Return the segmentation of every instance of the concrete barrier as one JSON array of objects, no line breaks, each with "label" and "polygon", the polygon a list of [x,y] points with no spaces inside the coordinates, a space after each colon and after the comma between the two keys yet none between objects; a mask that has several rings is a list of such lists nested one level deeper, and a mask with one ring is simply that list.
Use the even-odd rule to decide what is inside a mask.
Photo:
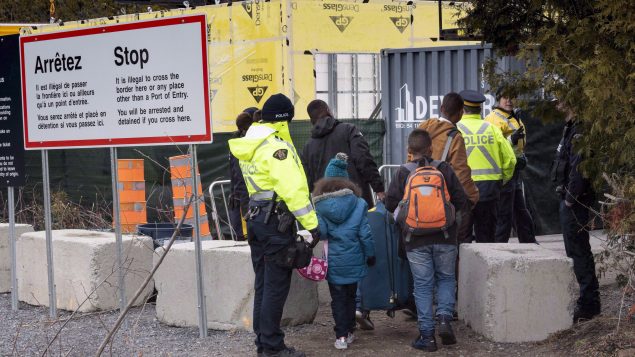
[{"label": "concrete barrier", "polygon": [[[114,309],[119,307],[118,298],[118,274],[116,270],[116,250],[114,233],[79,230],[54,230],[52,234],[53,246],[54,273],[57,297],[56,302],[59,309],[72,311],[77,309],[82,312]],[[18,241],[17,248],[18,266],[17,270],[19,300],[32,305],[49,306],[45,231],[23,233]],[[123,242],[126,294],[130,300],[152,268],[153,245],[150,237],[123,235]],[[136,304],[141,305],[152,292],[153,285],[149,284]],[[81,305],[89,295],[88,301]]]},{"label": "concrete barrier", "polygon": [[[9,235],[9,224],[3,222],[0,226],[0,293],[11,292],[11,257]],[[19,237],[24,233],[33,231],[32,226],[27,224],[15,224],[15,237]]]},{"label": "concrete barrier", "polygon": [[[252,324],[254,289],[254,276],[249,247],[245,242],[223,241],[202,241],[204,289],[206,300],[208,325],[210,329],[225,330],[235,329],[252,330]],[[155,275],[155,285],[158,291],[156,306],[157,319],[167,324],[177,326],[198,326],[194,243],[184,243],[173,246]],[[318,305],[317,284],[300,277],[297,272],[293,272],[290,292],[284,309],[282,325],[297,325],[312,322],[317,312]],[[160,255],[155,254],[155,263]],[[156,248],[158,253],[164,248]]]},{"label": "concrete barrier", "polygon": [[572,268],[572,261],[562,255],[540,246],[531,244],[462,244],[460,250],[458,311],[459,318],[474,330],[495,342],[524,342],[544,340],[552,333],[569,328],[572,324],[572,316],[578,289]]}]

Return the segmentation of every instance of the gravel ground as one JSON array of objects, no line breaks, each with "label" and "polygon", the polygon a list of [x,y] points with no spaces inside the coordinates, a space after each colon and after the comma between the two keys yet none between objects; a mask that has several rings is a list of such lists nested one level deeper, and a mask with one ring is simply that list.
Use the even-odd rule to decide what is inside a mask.
[{"label": "gravel ground", "polygon": [[[198,338],[198,328],[176,328],[159,323],[155,316],[154,305],[148,304],[142,307],[131,310],[127,324],[117,335],[111,351],[112,355],[133,356],[255,356],[252,333],[241,331],[209,331],[209,337],[205,339]],[[325,352],[345,356],[404,356],[418,354],[408,345],[417,335],[415,323],[399,311],[393,320],[381,312],[374,312],[372,316],[376,327],[376,331],[360,331],[356,342],[346,351],[336,351],[333,347],[332,322],[329,305],[321,305],[315,323],[286,329],[288,344],[304,351],[310,356],[322,356]],[[542,343],[506,344],[494,343],[477,334],[459,322],[454,324],[459,343],[453,346],[440,346],[439,352],[427,355],[460,356],[567,356],[572,354],[572,348],[584,345],[585,340],[608,336],[613,331],[621,297],[621,290],[613,285],[602,287],[604,317],[575,327]],[[26,356],[41,355],[50,340],[70,316],[70,312],[61,312],[58,320],[52,321],[48,318],[48,308],[38,307],[21,304],[19,312],[11,312],[10,294],[0,294],[0,356]],[[65,327],[57,340],[50,346],[51,356],[92,356],[118,316],[116,311],[76,315]],[[612,339],[606,343],[613,350],[626,349],[629,354],[598,354],[628,356],[635,355],[635,349],[628,350],[632,341],[617,343]],[[623,330],[635,337],[634,322],[625,322]],[[635,299],[631,295],[626,301],[633,305]]]}]

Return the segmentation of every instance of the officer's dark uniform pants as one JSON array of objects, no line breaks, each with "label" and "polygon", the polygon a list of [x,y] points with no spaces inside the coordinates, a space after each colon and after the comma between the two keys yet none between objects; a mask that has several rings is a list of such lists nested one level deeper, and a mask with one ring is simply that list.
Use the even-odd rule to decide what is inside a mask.
[{"label": "officer's dark uniform pants", "polygon": [[274,255],[291,243],[294,238],[291,232],[283,234],[277,231],[278,220],[275,215],[272,215],[268,224],[264,224],[264,211],[248,222],[248,234],[252,260],[255,276],[255,291],[253,315],[253,327],[256,334],[255,344],[259,350],[263,349],[272,351],[276,351],[285,348],[284,339],[284,334],[280,328],[280,324],[284,305],[286,301],[290,286],[292,269],[279,266],[272,260]]},{"label": "officer's dark uniform pants", "polygon": [[575,275],[579,284],[580,291],[580,295],[577,303],[578,307],[587,310],[599,310],[600,307],[599,286],[596,274],[594,260],[589,241],[589,234],[586,226],[589,220],[589,213],[588,209],[577,203],[570,207],[566,207],[564,199],[560,203],[560,219],[566,252],[567,256],[573,259]]},{"label": "officer's dark uniform pants", "polygon": [[516,229],[520,243],[536,243],[533,224],[533,220],[527,207],[524,195],[522,189],[522,180],[518,177],[518,173],[515,173],[513,178],[507,183],[502,188],[498,205],[497,228],[496,226],[495,241],[498,243],[508,243],[511,231],[513,225]]},{"label": "officer's dark uniform pants", "polygon": [[473,225],[474,231],[474,238],[477,243],[495,243],[495,236],[497,221],[497,200],[490,200],[488,201],[479,201],[475,206],[472,212],[471,219],[471,228]]}]

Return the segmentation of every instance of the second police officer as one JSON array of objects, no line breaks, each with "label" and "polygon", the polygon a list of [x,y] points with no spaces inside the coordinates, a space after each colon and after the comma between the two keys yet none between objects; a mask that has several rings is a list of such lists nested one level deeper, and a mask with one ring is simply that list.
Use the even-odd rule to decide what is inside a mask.
[{"label": "second police officer", "polygon": [[464,90],[460,94],[464,101],[464,115],[457,125],[462,134],[465,141],[468,164],[471,169],[472,177],[479,190],[479,200],[472,212],[471,224],[474,231],[474,239],[480,243],[494,243],[497,215],[497,205],[502,184],[509,181],[512,177],[516,161],[514,151],[499,129],[491,124],[483,120],[481,116],[481,105],[486,99],[484,95],[474,90]]},{"label": "second police officer", "polygon": [[280,327],[283,309],[290,287],[292,268],[285,264],[283,260],[295,240],[294,218],[306,229],[310,231],[313,237],[313,247],[319,240],[318,219],[311,203],[305,173],[289,133],[288,122],[294,117],[294,108],[292,102],[282,94],[275,94],[266,101],[261,111],[262,119],[260,123],[254,123],[243,138],[229,140],[231,153],[238,159],[250,196],[248,218],[248,235],[255,278],[255,293],[253,313],[253,326],[256,337],[255,343],[257,347],[258,356],[302,357],[306,355],[284,344],[284,334]]},{"label": "second police officer", "polygon": [[517,231],[519,243],[536,243],[534,231],[533,220],[527,206],[525,197],[521,172],[527,165],[527,160],[524,152],[526,144],[526,133],[524,124],[514,109],[514,97],[506,88],[502,87],[495,93],[498,106],[484,119],[500,129],[504,136],[511,144],[517,160],[512,178],[502,187],[497,209],[498,213],[495,239],[496,243],[508,243],[512,227]]}]

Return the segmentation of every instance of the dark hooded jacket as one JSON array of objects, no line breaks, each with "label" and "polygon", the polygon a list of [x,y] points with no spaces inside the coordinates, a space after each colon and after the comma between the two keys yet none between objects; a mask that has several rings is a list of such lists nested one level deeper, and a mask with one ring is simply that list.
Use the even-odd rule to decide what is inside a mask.
[{"label": "dark hooded jacket", "polygon": [[379,174],[377,165],[371,156],[369,146],[362,134],[353,124],[343,123],[331,117],[326,117],[318,121],[312,128],[311,137],[304,147],[302,154],[302,160],[308,179],[309,188],[312,192],[316,181],[322,178],[330,159],[340,152],[346,153],[349,158],[348,172],[350,180],[360,187],[362,191],[362,197],[372,209],[374,205],[370,188],[377,192],[384,192],[383,180]]},{"label": "dark hooded jacket", "polygon": [[[246,210],[249,202],[249,194],[239,165],[239,161],[230,151],[229,156],[230,185],[230,200],[229,204],[232,209],[242,207]],[[233,135],[235,139],[241,137],[240,132],[236,131]]]}]

